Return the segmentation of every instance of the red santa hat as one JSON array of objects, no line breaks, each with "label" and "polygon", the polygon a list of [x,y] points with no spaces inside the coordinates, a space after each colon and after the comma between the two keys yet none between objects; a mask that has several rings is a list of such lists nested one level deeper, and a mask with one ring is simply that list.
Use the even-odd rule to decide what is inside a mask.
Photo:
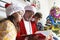
[{"label": "red santa hat", "polygon": [[34,12],[35,14],[36,12],[36,8],[32,5],[27,5],[27,7],[26,5],[24,9],[26,10],[30,10]]},{"label": "red santa hat", "polygon": [[11,4],[7,3],[5,4],[6,12],[7,16],[9,16],[16,12],[20,11],[24,13],[25,13],[25,11],[23,7],[16,5],[12,3]]}]

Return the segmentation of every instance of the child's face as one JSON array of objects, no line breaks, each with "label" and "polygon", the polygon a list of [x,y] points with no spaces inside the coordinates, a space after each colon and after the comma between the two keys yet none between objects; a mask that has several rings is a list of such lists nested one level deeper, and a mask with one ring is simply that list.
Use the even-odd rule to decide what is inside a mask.
[{"label": "child's face", "polygon": [[13,15],[16,21],[16,22],[20,22],[23,16],[23,13],[19,11],[17,13],[16,11]]},{"label": "child's face", "polygon": [[37,23],[40,19],[41,18],[35,17],[35,22]]}]

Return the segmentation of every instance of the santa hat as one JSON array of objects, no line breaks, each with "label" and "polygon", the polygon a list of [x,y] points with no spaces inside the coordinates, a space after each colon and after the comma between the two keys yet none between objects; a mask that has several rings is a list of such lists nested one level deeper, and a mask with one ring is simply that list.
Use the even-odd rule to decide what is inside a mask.
[{"label": "santa hat", "polygon": [[27,7],[26,5],[24,9],[26,10],[30,10],[34,12],[35,14],[36,12],[36,8],[32,5],[27,5]]},{"label": "santa hat", "polygon": [[12,3],[11,4],[7,3],[5,4],[6,12],[7,16],[9,16],[16,12],[20,11],[24,13],[25,11],[23,7],[16,5]]}]

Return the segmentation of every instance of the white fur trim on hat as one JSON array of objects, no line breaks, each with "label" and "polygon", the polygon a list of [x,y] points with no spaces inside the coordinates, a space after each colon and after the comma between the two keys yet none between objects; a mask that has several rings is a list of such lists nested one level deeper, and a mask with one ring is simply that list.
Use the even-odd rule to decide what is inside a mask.
[{"label": "white fur trim on hat", "polygon": [[9,16],[18,11],[23,11],[21,12],[25,13],[25,11],[23,7],[16,5],[12,4],[10,5],[6,8],[6,12],[7,16]]},{"label": "white fur trim on hat", "polygon": [[26,5],[24,9],[26,10],[30,10],[34,12],[35,14],[36,12],[36,8],[33,6],[27,5],[27,7]]}]

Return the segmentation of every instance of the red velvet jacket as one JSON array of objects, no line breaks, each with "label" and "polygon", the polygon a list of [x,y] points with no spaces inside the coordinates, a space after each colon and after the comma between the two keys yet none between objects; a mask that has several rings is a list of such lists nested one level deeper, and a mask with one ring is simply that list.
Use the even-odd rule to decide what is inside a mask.
[{"label": "red velvet jacket", "polygon": [[[20,32],[18,32],[16,40],[24,40],[26,38],[24,37],[20,36],[24,34],[27,35],[27,33],[25,27],[23,20],[24,19],[22,19],[19,24],[20,24]],[[32,34],[34,34],[37,30],[36,25],[34,21],[32,22],[31,20],[32,30]],[[44,40],[46,37],[42,34],[37,34],[35,35],[39,35],[39,40]]]},{"label": "red velvet jacket", "polygon": [[[17,40],[19,39],[20,40],[21,36],[19,36],[24,34],[27,35],[27,34],[24,23],[23,19],[22,19],[19,24],[20,26],[20,32],[18,32],[17,37],[18,39]],[[31,20],[32,30],[32,34],[34,34],[37,30],[35,22],[32,22]],[[22,39],[21,38],[21,40],[22,40]]]}]

